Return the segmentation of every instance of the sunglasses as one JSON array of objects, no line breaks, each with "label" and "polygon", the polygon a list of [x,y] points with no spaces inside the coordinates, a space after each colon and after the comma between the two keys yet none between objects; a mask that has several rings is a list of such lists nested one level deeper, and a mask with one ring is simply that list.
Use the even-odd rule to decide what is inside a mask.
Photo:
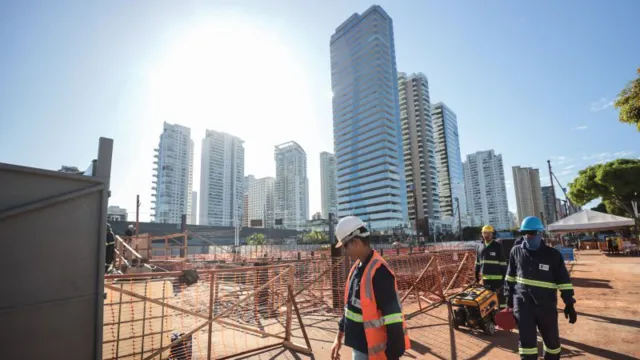
[{"label": "sunglasses", "polygon": [[523,231],[522,234],[525,235],[535,236],[536,235],[540,232],[537,231]]}]

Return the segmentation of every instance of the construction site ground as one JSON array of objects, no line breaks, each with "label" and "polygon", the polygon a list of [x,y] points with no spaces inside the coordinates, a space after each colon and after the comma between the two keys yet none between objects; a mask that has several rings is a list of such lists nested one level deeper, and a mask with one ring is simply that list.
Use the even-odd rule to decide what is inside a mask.
[{"label": "construction site ground", "polygon": [[[607,256],[595,250],[580,251],[577,263],[570,265],[577,303],[578,321],[573,325],[569,324],[562,313],[562,307],[558,309],[563,358],[598,359],[640,359],[640,257]],[[500,331],[494,336],[489,336],[477,331],[463,329],[455,331],[449,327],[446,305],[413,318],[408,323],[413,347],[402,359],[517,359],[518,337],[517,331],[508,332]],[[329,353],[337,327],[336,316],[322,316],[315,314],[302,316],[313,350],[313,356],[301,355],[282,348],[243,356],[237,359],[330,359]],[[304,344],[298,322],[294,321],[294,342]],[[343,346],[340,357],[344,360],[351,359],[351,349]],[[542,357],[542,342],[539,336],[539,349]]]}]

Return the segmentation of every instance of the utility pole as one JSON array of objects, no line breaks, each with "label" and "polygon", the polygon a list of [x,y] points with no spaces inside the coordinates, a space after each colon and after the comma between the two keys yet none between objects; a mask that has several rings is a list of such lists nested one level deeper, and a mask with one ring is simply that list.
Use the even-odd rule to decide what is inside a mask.
[{"label": "utility pole", "polygon": [[556,206],[556,199],[555,188],[553,180],[553,174],[551,166],[550,160],[547,160],[550,179],[551,191],[553,199],[553,207],[555,211],[556,219],[556,220],[560,220],[560,216],[559,211]]},{"label": "utility pole", "polygon": [[136,237],[139,233],[139,210],[141,205],[139,195],[137,195],[136,198]]},{"label": "utility pole", "polygon": [[459,220],[458,227],[459,231],[460,241],[463,241],[463,238],[461,216],[460,208],[459,199],[458,197],[455,198],[458,215]]}]

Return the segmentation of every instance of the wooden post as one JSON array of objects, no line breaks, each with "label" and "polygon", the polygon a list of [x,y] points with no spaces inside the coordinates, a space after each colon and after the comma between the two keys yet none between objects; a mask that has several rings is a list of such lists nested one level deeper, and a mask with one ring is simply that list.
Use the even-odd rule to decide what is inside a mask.
[{"label": "wooden post", "polygon": [[[286,341],[290,341],[292,333],[291,326],[292,328],[292,317],[293,295],[291,290],[289,290],[287,305],[286,333],[285,336]],[[294,282],[295,266],[291,264],[288,271],[288,283],[287,288],[290,289],[294,287]]]},{"label": "wooden post", "polygon": [[135,235],[137,236],[139,233],[139,211],[141,203],[140,202],[139,195],[137,195],[136,198],[136,231]]},{"label": "wooden post", "polygon": [[[215,277],[215,273],[210,273],[210,289],[209,314],[209,320],[213,319],[213,310],[214,304],[215,298],[214,300]],[[211,321],[208,328],[208,337],[207,344],[208,342],[207,353],[207,359],[211,359],[212,336],[212,328],[213,324]]]}]

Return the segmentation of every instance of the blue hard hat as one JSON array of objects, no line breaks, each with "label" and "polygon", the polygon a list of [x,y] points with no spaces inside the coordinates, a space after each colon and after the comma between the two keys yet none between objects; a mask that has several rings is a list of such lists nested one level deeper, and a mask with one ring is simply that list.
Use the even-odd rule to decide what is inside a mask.
[{"label": "blue hard hat", "polygon": [[521,224],[520,231],[544,231],[544,226],[541,220],[537,217],[533,216],[529,216],[524,219]]}]

